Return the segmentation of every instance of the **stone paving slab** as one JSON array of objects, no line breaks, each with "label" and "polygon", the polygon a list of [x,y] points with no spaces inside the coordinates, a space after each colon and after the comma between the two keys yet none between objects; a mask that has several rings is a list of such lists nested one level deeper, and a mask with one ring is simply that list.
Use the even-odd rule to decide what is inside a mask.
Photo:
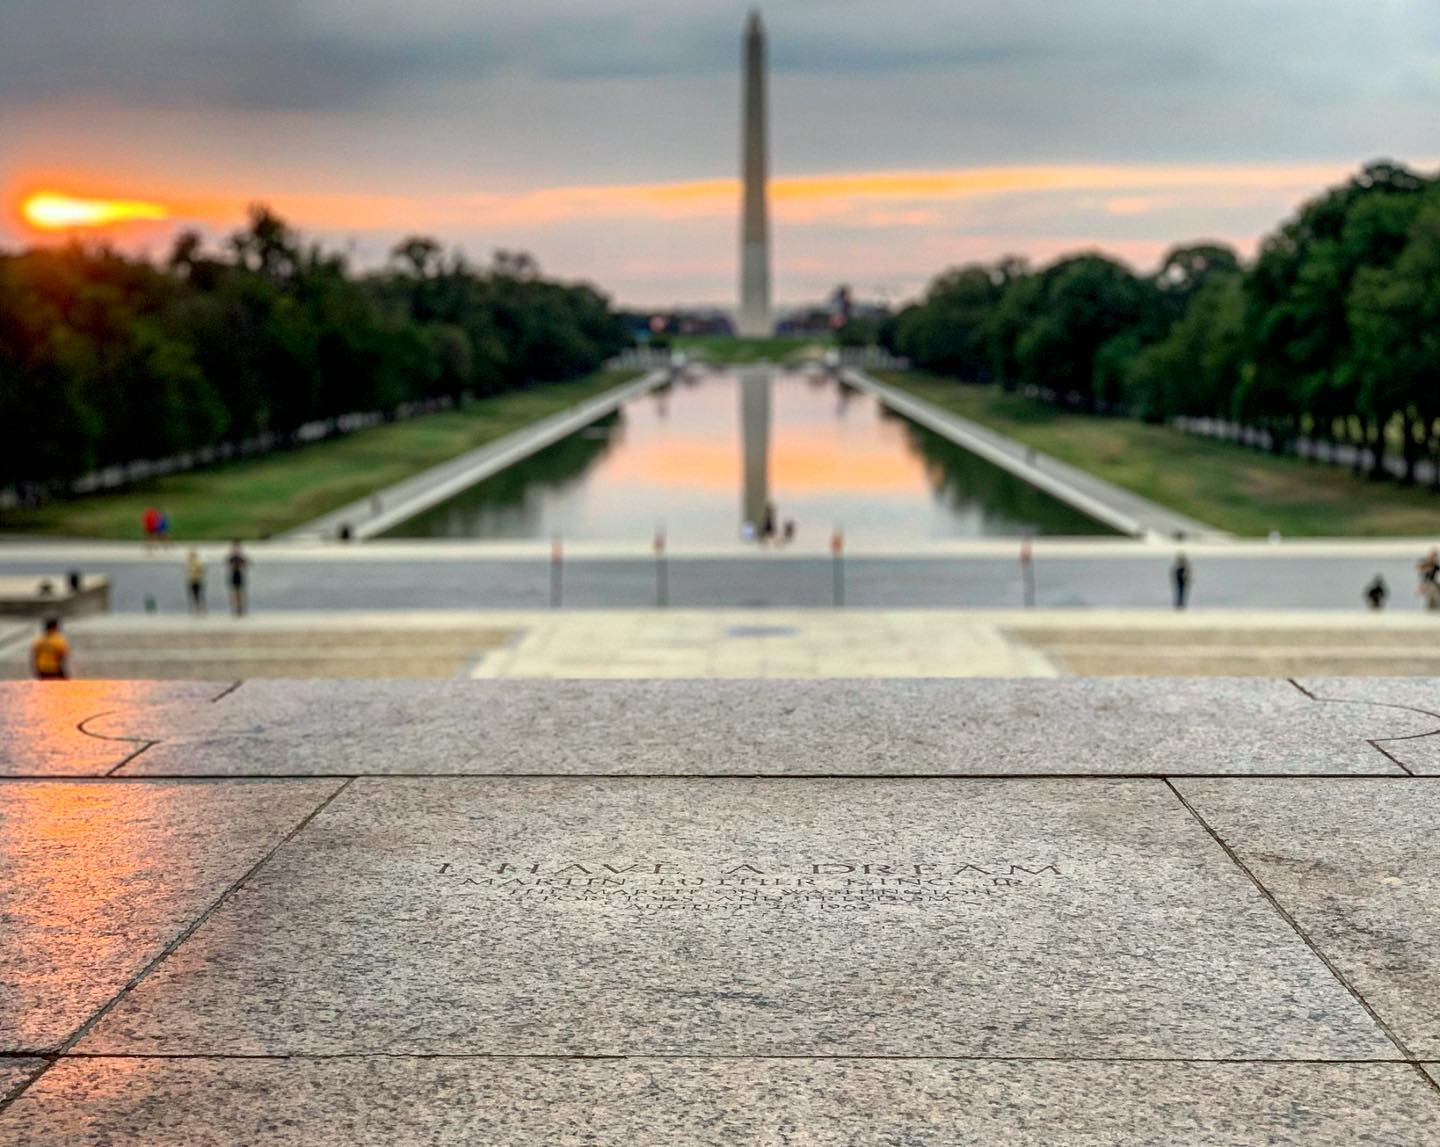
[{"label": "stone paving slab", "polygon": [[1424,711],[1435,717],[1440,729],[1440,679],[1429,677],[1304,677],[1296,679],[1299,685],[1314,696],[1327,699],[1405,706]]},{"label": "stone paving slab", "polygon": [[202,1145],[384,1147],[399,1143],[545,1145],[613,1144],[628,1147],[726,1147],[799,1143],[812,1147],[886,1147],[933,1144],[1014,1147],[1072,1145],[1185,1147],[1340,1147],[1363,1143],[1423,1147],[1440,1136],[1440,1094],[1411,1066],[1396,1064],[1121,1064],[1113,1063],[766,1060],[486,1061],[383,1058],[351,1060],[68,1060],[54,1067],[0,1118],[0,1134],[17,1147],[148,1147],[159,1142]]},{"label": "stone paving slab", "polygon": [[1418,776],[1440,776],[1440,736],[1434,735],[1414,738],[1382,740],[1378,743],[1383,750],[1410,772]]},{"label": "stone paving slab", "polygon": [[1317,703],[1285,681],[1112,679],[1052,681],[730,681],[248,682],[213,707],[174,705],[117,712],[89,723],[99,733],[160,741],[124,767],[125,775],[532,774],[786,775],[1209,774],[1401,774],[1402,770],[1366,741],[1431,731],[1433,719],[1401,708]]},{"label": "stone paving slab", "polygon": [[[10,1094],[28,1081],[46,1066],[46,1061],[32,1058],[15,1058],[13,1059],[0,1059],[0,1102],[4,1101]],[[0,1122],[0,1133],[4,1133],[3,1122]]]},{"label": "stone paving slab", "polygon": [[1434,782],[1413,780],[1282,780],[1234,781],[1227,779],[1177,781],[1177,787],[1409,1048],[1421,1058],[1440,1059],[1440,854],[1440,789]]},{"label": "stone paving slab", "polygon": [[1396,1057],[1394,1045],[1161,781],[411,779],[364,778],[352,784],[78,1043],[77,1052],[113,1055],[429,1054],[1381,1059]]},{"label": "stone paving slab", "polygon": [[107,739],[81,729],[81,725],[102,714],[118,711],[128,716],[145,712],[152,706],[170,704],[169,713],[194,715],[194,711],[218,695],[226,686],[210,682],[66,681],[60,682],[0,682],[0,776],[29,775],[104,775],[138,750],[144,740]]},{"label": "stone paving slab", "polygon": [[55,1050],[338,787],[336,781],[124,783],[14,781],[0,784],[0,855],[5,861],[0,887],[0,1052],[42,1052]]},{"label": "stone paving slab", "polygon": [[1382,738],[1380,744],[1384,751],[1412,773],[1433,776],[1440,775],[1440,678],[1390,678],[1368,679],[1344,678],[1304,678],[1298,683],[1313,695],[1358,704],[1385,704],[1413,709],[1420,715],[1431,715],[1436,723],[1435,730],[1428,735]]}]

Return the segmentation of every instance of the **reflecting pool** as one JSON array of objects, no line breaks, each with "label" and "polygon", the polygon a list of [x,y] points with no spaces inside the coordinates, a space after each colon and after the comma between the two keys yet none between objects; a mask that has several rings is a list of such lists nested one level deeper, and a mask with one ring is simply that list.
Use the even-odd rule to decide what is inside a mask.
[{"label": "reflecting pool", "polygon": [[849,539],[874,543],[1008,536],[1111,534],[1108,528],[827,376],[763,369],[698,375],[636,399],[610,416],[510,467],[389,532],[391,537],[536,538],[619,541],[645,540],[662,524],[673,545],[700,545],[731,541],[761,528],[769,512],[778,532],[789,520],[799,536],[812,541],[840,524]]}]

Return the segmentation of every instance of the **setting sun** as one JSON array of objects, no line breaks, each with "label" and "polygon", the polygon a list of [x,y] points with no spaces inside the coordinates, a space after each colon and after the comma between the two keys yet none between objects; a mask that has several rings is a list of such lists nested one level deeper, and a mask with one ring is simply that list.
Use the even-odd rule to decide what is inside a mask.
[{"label": "setting sun", "polygon": [[22,214],[29,224],[42,230],[60,230],[79,227],[95,227],[118,223],[137,221],[159,221],[169,217],[166,208],[156,203],[133,200],[83,198],[48,192],[29,196],[22,205]]}]

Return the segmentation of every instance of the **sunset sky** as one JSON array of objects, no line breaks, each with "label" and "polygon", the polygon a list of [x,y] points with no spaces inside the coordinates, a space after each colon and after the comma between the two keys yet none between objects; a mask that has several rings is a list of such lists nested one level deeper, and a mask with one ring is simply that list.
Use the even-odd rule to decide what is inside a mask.
[{"label": "sunset sky", "polygon": [[[428,232],[483,259],[493,247],[529,249],[551,274],[592,280],[625,303],[730,302],[735,293],[740,39],[747,4],[738,0],[194,0],[0,0],[0,246],[10,248],[71,233],[100,234],[128,248],[160,252],[180,225],[221,234],[239,224],[246,202],[264,199],[301,228],[374,264],[401,234]],[[817,298],[843,280],[864,296],[906,297],[947,264],[1015,252],[1039,258],[1098,245],[1147,269],[1173,241],[1217,237],[1246,247],[1304,198],[1367,160],[1387,155],[1429,169],[1440,162],[1440,3],[1414,0],[779,0],[761,7],[770,33],[776,280],[782,302]],[[118,210],[52,200],[36,216],[50,231],[25,222],[20,203],[37,193],[121,202]]]}]

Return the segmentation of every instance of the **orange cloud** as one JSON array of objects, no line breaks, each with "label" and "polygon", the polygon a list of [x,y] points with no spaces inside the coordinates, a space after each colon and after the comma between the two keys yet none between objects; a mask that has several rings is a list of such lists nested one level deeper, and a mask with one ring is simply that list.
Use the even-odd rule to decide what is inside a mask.
[{"label": "orange cloud", "polygon": [[[1133,208],[1154,191],[1207,192],[1259,191],[1304,193],[1344,177],[1350,169],[1338,166],[1304,165],[1249,166],[1055,165],[947,170],[840,173],[783,177],[772,180],[771,195],[776,216],[782,221],[805,222],[836,218],[877,227],[921,225],[938,221],[935,214],[898,205],[931,204],[970,198],[1066,191],[1102,192],[1114,197],[1113,202]],[[732,215],[741,190],[738,179],[713,179],[697,181],[545,188],[511,195],[481,195],[468,201],[472,212],[487,223],[498,225],[536,225],[583,218],[624,217],[675,219]]]},{"label": "orange cloud", "polygon": [[[734,179],[547,187],[512,193],[412,195],[289,190],[258,185],[238,194],[212,186],[166,187],[139,176],[130,183],[137,198],[109,199],[47,191],[24,198],[23,220],[34,230],[56,230],[148,221],[207,225],[220,231],[240,224],[250,201],[263,200],[301,229],[348,233],[543,228],[564,224],[626,219],[659,222],[732,219],[737,213],[741,185]],[[1077,193],[1096,196],[1094,204],[1118,215],[1142,215],[1174,202],[1211,204],[1302,197],[1349,175],[1349,167],[1317,165],[1087,165],[1079,164],[931,170],[877,171],[788,176],[771,180],[774,214],[781,225],[833,223],[877,231],[944,227],[955,215],[947,210],[970,200]],[[69,184],[125,184],[115,173],[70,172]],[[67,185],[52,171],[41,175],[47,188]]]}]

